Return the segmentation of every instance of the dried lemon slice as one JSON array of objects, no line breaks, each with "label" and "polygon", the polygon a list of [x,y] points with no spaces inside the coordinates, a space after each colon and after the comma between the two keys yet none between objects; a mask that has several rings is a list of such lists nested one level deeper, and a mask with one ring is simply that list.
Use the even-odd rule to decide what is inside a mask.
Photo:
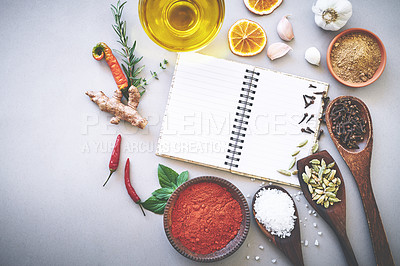
[{"label": "dried lemon slice", "polygon": [[228,37],[230,49],[234,54],[241,56],[252,56],[257,54],[261,52],[265,47],[267,42],[267,38],[266,34],[264,30],[258,23],[245,19],[241,19],[234,23],[231,27],[228,33]]},{"label": "dried lemon slice", "polygon": [[279,7],[283,0],[244,0],[244,2],[247,8],[252,12],[259,15],[264,15],[272,13],[277,7]]}]

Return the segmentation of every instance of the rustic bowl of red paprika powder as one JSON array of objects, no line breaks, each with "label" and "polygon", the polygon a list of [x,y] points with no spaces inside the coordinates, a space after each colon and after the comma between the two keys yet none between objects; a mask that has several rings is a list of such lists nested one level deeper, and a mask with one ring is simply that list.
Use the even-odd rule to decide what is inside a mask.
[{"label": "rustic bowl of red paprika powder", "polygon": [[250,222],[250,212],[248,204],[245,198],[238,188],[228,181],[220,178],[209,176],[203,176],[189,180],[179,187],[170,197],[165,208],[164,215],[164,228],[168,239],[173,247],[181,254],[186,257],[195,261],[204,262],[211,262],[223,259],[231,255],[242,245],[246,238],[249,230]]}]

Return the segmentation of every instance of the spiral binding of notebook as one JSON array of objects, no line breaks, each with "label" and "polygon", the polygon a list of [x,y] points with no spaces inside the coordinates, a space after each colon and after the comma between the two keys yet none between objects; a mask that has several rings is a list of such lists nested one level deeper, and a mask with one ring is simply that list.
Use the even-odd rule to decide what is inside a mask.
[{"label": "spiral binding of notebook", "polygon": [[246,74],[244,76],[245,81],[242,82],[245,86],[241,88],[242,93],[240,95],[239,104],[237,107],[236,116],[234,120],[233,129],[231,133],[230,141],[228,145],[229,147],[227,151],[226,159],[225,164],[233,168],[237,168],[240,160],[241,150],[244,147],[240,144],[244,143],[244,138],[246,134],[248,122],[250,115],[251,109],[256,91],[259,73],[252,70],[246,69]]}]

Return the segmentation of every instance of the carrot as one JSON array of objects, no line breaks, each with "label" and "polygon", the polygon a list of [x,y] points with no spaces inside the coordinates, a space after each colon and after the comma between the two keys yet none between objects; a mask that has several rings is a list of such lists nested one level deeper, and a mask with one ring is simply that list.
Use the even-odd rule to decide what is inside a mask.
[{"label": "carrot", "polygon": [[105,56],[105,59],[110,68],[115,81],[117,85],[120,90],[124,89],[128,87],[128,81],[123,72],[117,60],[113,54],[111,49],[104,43],[100,42],[93,48],[92,52],[93,58],[99,61],[100,60]]}]

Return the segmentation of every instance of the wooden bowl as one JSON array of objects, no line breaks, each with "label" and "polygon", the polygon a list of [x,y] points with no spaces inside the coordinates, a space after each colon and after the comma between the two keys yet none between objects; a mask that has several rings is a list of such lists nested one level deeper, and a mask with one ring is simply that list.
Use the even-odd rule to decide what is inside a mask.
[{"label": "wooden bowl", "polygon": [[[248,233],[250,225],[250,212],[248,204],[245,198],[238,188],[228,181],[221,178],[210,176],[202,176],[190,180],[181,185],[170,197],[165,208],[164,215],[164,229],[168,239],[173,247],[182,255],[192,260],[200,262],[212,262],[221,260],[233,254],[244,242]],[[239,231],[236,235],[225,247],[210,254],[197,254],[187,248],[177,239],[172,234],[171,228],[172,220],[172,212],[176,202],[181,192],[187,188],[195,184],[201,183],[206,182],[215,183],[226,189],[239,204],[242,212],[242,220]]]},{"label": "wooden bowl", "polygon": [[[385,69],[386,61],[387,56],[385,48],[381,40],[372,32],[365,29],[359,28],[352,28],[342,32],[335,37],[331,42],[327,50],[326,60],[328,68],[333,77],[341,83],[347,86],[357,88],[366,86],[371,84],[377,80],[381,75]],[[345,35],[349,34],[359,32],[364,33],[369,35],[377,41],[381,54],[381,63],[377,70],[371,79],[367,80],[366,82],[358,83],[352,83],[344,80],[339,77],[334,71],[332,67],[331,60],[331,53],[333,46],[339,38]]]}]

